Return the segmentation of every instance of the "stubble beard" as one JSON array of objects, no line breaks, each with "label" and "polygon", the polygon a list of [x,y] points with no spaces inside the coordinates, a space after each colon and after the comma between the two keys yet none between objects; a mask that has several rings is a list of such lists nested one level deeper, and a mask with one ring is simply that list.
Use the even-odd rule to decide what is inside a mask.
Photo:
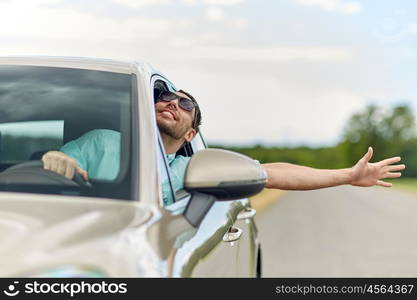
[{"label": "stubble beard", "polygon": [[176,130],[175,126],[169,126],[171,125],[163,121],[158,121],[158,127],[161,133],[162,133],[174,139],[178,140],[182,139],[185,134],[187,130],[184,128],[180,128],[183,130]]}]

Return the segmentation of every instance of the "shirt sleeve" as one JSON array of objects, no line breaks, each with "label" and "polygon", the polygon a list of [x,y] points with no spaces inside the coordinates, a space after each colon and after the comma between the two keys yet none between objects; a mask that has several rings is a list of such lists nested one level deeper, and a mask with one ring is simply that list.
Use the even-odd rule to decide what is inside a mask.
[{"label": "shirt sleeve", "polygon": [[[87,170],[87,164],[85,158],[82,153],[77,141],[78,140],[74,140],[67,143],[63,146],[61,147],[60,151],[68,155],[73,158],[77,161],[79,167],[85,170]],[[81,146],[83,146],[83,143],[81,143]]]},{"label": "shirt sleeve", "polygon": [[98,179],[112,180],[116,178],[118,174],[120,166],[120,133],[116,131],[105,129],[96,129],[88,132],[75,140],[68,142],[59,150],[77,160],[79,166],[88,172],[91,178]]}]

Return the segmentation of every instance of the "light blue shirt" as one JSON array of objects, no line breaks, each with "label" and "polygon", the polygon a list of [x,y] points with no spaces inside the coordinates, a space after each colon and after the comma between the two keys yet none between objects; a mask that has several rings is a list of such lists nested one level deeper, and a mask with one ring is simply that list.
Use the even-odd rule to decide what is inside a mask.
[{"label": "light blue shirt", "polygon": [[[185,173],[187,165],[191,157],[186,157],[174,154],[168,154],[167,157],[168,164],[170,168],[170,177],[172,186],[174,193],[179,190],[183,189],[184,183]],[[163,201],[165,206],[172,204],[171,197],[168,196],[170,192],[170,188],[169,184],[166,180],[162,182]]]},{"label": "light blue shirt", "polygon": [[[90,178],[96,179],[113,180],[117,177],[120,167],[120,133],[116,131],[107,129],[95,129],[88,132],[76,139],[65,144],[60,150],[75,159],[80,167],[88,172]],[[172,186],[174,193],[178,190],[182,189],[184,185],[184,179],[186,167],[190,158],[174,154],[167,154],[167,160],[170,167],[170,174]],[[163,197],[165,206],[171,204],[166,195],[170,195],[170,186],[168,182],[163,182],[162,187]]]},{"label": "light blue shirt", "polygon": [[80,167],[88,172],[90,178],[97,179],[114,180],[117,176],[119,172],[120,162],[120,133],[116,131],[105,129],[96,129],[88,132],[76,139],[65,144],[60,150],[61,151],[75,159]]}]

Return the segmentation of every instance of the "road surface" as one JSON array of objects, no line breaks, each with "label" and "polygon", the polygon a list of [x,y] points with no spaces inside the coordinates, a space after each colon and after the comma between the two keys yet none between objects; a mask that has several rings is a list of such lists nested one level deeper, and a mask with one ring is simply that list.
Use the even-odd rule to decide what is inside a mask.
[{"label": "road surface", "polygon": [[255,217],[259,229],[263,255],[263,277],[417,277],[417,195],[379,187],[365,188],[344,186],[313,191],[304,191],[288,192],[266,210]]}]

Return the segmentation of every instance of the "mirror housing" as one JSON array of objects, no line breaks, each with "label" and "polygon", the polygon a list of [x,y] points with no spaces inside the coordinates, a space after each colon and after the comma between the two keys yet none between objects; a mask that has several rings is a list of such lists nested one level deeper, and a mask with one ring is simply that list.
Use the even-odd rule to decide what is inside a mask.
[{"label": "mirror housing", "polygon": [[220,149],[211,148],[199,151],[193,155],[186,169],[184,186],[186,190],[213,195],[219,200],[230,200],[250,197],[258,193],[264,188],[267,178],[267,173],[258,161],[244,155],[231,151]]}]

